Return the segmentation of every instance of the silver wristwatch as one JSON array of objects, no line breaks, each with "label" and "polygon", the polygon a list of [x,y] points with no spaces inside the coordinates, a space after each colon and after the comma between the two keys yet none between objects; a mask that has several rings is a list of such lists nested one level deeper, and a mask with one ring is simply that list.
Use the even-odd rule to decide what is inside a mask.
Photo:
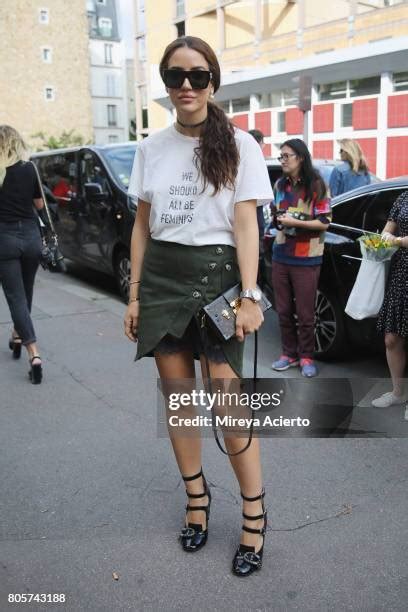
[{"label": "silver wristwatch", "polygon": [[255,303],[259,303],[262,299],[262,295],[261,291],[257,288],[253,289],[246,289],[245,291],[241,291],[240,296],[241,300],[243,298],[247,298],[251,300],[251,301]]}]

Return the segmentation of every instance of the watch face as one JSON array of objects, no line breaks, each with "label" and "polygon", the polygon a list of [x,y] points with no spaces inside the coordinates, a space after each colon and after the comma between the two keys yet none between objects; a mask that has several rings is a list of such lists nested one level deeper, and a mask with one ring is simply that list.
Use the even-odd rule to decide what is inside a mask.
[{"label": "watch face", "polygon": [[260,290],[256,289],[255,288],[252,292],[252,296],[255,301],[257,302],[261,301],[262,294]]}]

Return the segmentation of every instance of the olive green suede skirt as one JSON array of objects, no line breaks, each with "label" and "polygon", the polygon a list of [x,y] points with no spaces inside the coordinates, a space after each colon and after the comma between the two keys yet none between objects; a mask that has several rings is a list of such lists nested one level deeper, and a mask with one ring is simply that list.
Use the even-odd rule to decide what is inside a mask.
[{"label": "olive green suede skirt", "polygon": [[[169,335],[181,339],[194,318],[198,319],[201,308],[211,302],[222,293],[240,281],[235,247],[228,245],[189,246],[149,239],[144,257],[139,295],[140,299],[140,312],[138,330],[138,342],[136,360],[146,356],[152,356],[158,344],[165,336]],[[235,337],[226,342],[220,341],[210,333],[206,335],[220,346],[227,362],[238,376],[242,377],[244,342],[239,342]],[[200,336],[197,326],[197,336]],[[195,352],[195,357],[200,356]]]}]

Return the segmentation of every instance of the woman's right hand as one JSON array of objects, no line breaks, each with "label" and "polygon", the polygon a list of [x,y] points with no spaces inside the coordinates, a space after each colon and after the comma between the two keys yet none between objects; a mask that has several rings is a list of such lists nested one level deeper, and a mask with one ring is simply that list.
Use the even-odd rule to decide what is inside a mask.
[{"label": "woman's right hand", "polygon": [[137,332],[139,316],[140,306],[140,301],[133,301],[128,304],[125,315],[124,320],[125,335],[132,341],[135,342],[137,341]]}]

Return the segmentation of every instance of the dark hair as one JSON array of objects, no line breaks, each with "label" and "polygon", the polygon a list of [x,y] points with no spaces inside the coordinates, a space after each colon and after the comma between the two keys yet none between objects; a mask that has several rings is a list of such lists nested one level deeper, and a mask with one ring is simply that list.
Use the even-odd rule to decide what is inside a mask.
[{"label": "dark hair", "polygon": [[255,129],[253,129],[248,131],[248,133],[252,135],[254,139],[259,143],[257,144],[262,144],[264,139],[264,135],[261,130]]},{"label": "dark hair", "polygon": [[[224,112],[216,103],[208,101],[207,106],[207,119],[201,130],[199,144],[195,150],[194,163],[203,179],[205,189],[209,183],[214,186],[214,195],[223,187],[234,188],[235,180],[238,172],[239,154],[235,139],[235,128]],[[163,73],[166,68],[173,53],[179,48],[187,47],[196,51],[203,55],[207,62],[212,75],[211,81],[215,92],[219,89],[221,76],[219,63],[213,50],[205,41],[197,37],[185,36],[177,39],[167,46],[162,57],[159,67],[160,74],[163,79]]]},{"label": "dark hair", "polygon": [[305,143],[300,139],[295,138],[287,140],[279,146],[281,150],[284,146],[286,146],[292,149],[302,160],[300,172],[300,176],[305,188],[305,200],[312,200],[315,193],[318,200],[326,197],[327,193],[326,185],[320,173],[313,165],[310,153]]}]

